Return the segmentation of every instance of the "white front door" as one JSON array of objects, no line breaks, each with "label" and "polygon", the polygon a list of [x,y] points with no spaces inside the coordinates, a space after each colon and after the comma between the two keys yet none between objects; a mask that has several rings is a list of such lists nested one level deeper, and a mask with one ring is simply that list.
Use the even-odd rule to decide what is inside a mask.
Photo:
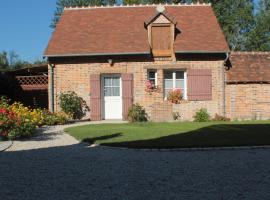
[{"label": "white front door", "polygon": [[104,119],[122,119],[122,96],[121,79],[120,75],[107,75],[103,76],[103,94],[104,102],[103,107]]}]

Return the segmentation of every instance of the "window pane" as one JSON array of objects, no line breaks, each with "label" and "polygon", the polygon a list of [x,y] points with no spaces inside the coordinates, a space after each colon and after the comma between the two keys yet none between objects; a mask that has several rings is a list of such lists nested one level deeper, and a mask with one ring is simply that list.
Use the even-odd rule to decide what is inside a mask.
[{"label": "window pane", "polygon": [[183,90],[184,86],[184,80],[176,80],[176,88],[182,88]]},{"label": "window pane", "polygon": [[149,79],[155,79],[155,76],[156,72],[154,71],[149,71],[148,76]]},{"label": "window pane", "polygon": [[113,92],[112,96],[120,96],[120,87],[112,87]]},{"label": "window pane", "polygon": [[176,74],[176,79],[184,79],[184,72],[182,71],[177,71]]},{"label": "window pane", "polygon": [[173,77],[173,72],[164,72],[164,79],[172,79]]},{"label": "window pane", "polygon": [[112,88],[110,87],[104,87],[104,96],[112,96]]},{"label": "window pane", "polygon": [[164,81],[164,87],[167,89],[172,89],[173,87],[173,80],[169,79],[170,80],[166,79]]},{"label": "window pane", "polygon": [[112,86],[120,86],[120,79],[117,77],[113,77],[112,80]]},{"label": "window pane", "polygon": [[110,86],[111,84],[111,78],[107,77],[104,77],[104,86]]}]

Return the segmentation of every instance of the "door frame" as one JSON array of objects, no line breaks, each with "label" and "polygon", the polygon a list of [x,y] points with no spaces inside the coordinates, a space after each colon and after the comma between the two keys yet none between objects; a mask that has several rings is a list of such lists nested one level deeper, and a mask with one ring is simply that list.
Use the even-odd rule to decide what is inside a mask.
[{"label": "door frame", "polygon": [[101,91],[101,109],[102,119],[105,120],[106,120],[105,117],[105,104],[104,87],[104,78],[109,77],[119,77],[120,81],[120,94],[119,98],[120,96],[121,106],[121,118],[118,120],[123,119],[122,114],[123,116],[123,107],[122,109],[123,105],[122,92],[122,78],[120,73],[103,73],[105,74],[101,74],[101,89],[100,87]]}]

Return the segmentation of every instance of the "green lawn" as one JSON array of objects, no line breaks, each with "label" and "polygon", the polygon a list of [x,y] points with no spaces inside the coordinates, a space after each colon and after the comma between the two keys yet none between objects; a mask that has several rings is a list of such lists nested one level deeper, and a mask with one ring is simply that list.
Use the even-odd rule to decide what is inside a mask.
[{"label": "green lawn", "polygon": [[243,122],[215,122],[197,123],[193,122],[163,123],[135,123],[113,124],[104,124],[82,126],[64,129],[65,131],[79,140],[90,143],[94,143],[112,146],[117,146],[135,148],[169,148],[192,147],[205,147],[228,146],[264,145],[270,145],[270,121],[247,121]]}]

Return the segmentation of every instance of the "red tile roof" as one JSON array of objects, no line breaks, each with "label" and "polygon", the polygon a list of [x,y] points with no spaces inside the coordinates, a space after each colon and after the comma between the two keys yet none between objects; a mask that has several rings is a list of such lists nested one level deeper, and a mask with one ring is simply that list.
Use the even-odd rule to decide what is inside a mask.
[{"label": "red tile roof", "polygon": [[270,52],[232,52],[230,58],[230,68],[227,72],[227,82],[230,83],[253,83],[266,82],[270,83]]},{"label": "red tile roof", "polygon": [[[109,54],[149,53],[150,51],[147,35],[147,31],[144,26],[144,22],[156,14],[156,5],[148,6],[131,6],[109,7],[99,7],[73,8],[65,9],[63,14],[53,34],[45,51],[45,56],[84,55]],[[176,52],[228,52],[229,48],[212,9],[209,5],[199,4],[201,5],[169,5],[165,6],[166,12],[174,18],[181,33],[176,36],[174,47]]]}]

